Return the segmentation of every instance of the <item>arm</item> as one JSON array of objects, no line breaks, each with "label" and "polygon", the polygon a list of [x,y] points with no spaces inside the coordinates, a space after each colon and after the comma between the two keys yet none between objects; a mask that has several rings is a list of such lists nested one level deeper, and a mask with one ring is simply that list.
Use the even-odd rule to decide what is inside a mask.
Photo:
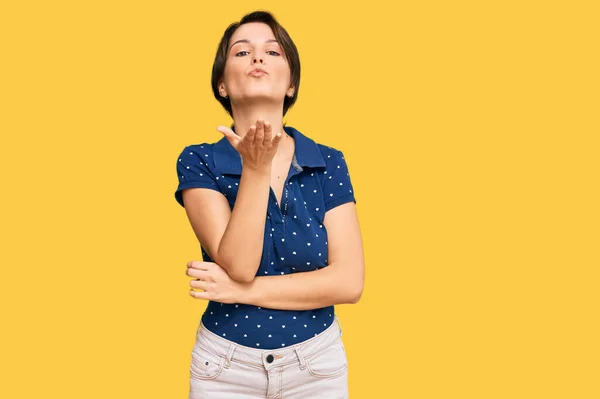
[{"label": "arm", "polygon": [[232,279],[241,282],[250,282],[255,276],[261,259],[263,247],[265,223],[270,185],[270,170],[259,170],[247,168],[243,168],[236,201],[232,212],[225,196],[213,190],[203,189],[188,189],[182,193],[188,218],[197,237],[210,257],[226,271]]},{"label": "arm", "polygon": [[[221,126],[217,129],[222,132],[244,160],[238,192],[233,210],[231,210],[225,197],[214,190],[204,190],[200,189],[186,190],[184,201],[188,204],[185,208],[194,232],[209,256],[227,272],[232,279],[241,282],[250,282],[255,277],[262,257],[265,225],[265,219],[270,191],[270,178],[273,158],[277,150],[282,134],[278,133],[273,136],[271,123],[258,120],[243,138],[235,134],[231,129]],[[180,167],[181,172],[186,174],[186,169]]]},{"label": "arm", "polygon": [[362,295],[364,283],[364,258],[362,241],[355,203],[349,202],[332,209],[325,214],[324,225],[327,229],[329,250],[328,257],[330,261],[328,266],[315,271],[278,276],[264,276],[256,277],[252,282],[245,284],[240,292],[239,302],[267,308],[287,310],[306,310],[315,309],[337,304],[352,303],[357,303]]}]

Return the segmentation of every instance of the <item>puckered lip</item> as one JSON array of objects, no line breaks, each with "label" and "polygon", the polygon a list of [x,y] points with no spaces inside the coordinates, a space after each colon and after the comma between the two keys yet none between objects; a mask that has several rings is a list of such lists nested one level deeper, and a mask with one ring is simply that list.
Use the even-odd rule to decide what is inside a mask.
[{"label": "puckered lip", "polygon": [[256,67],[258,68],[253,68],[248,74],[250,75],[257,72],[261,72],[267,74],[268,76],[268,72],[265,70],[261,68],[260,68]]}]

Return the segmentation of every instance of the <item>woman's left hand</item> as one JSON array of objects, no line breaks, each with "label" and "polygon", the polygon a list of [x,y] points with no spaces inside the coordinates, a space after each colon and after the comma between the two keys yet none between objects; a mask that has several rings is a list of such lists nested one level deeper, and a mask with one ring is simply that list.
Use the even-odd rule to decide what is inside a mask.
[{"label": "woman's left hand", "polygon": [[[240,303],[242,295],[246,287],[244,284],[233,280],[224,269],[217,264],[212,262],[194,261],[187,262],[186,274],[194,279],[190,281],[191,290],[190,295],[197,299],[204,299],[229,304]],[[194,291],[196,289],[203,291]]]}]

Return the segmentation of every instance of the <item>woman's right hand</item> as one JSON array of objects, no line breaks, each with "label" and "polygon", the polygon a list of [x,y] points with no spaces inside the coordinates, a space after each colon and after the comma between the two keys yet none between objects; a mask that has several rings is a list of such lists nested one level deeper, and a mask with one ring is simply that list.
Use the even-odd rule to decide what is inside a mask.
[{"label": "woman's right hand", "polygon": [[242,137],[239,136],[229,128],[224,126],[218,126],[216,130],[223,133],[232,146],[236,149],[242,158],[244,168],[250,168],[261,171],[270,170],[272,161],[277,151],[278,145],[282,137],[282,133],[272,134],[272,127],[269,122],[258,119],[256,123],[250,127],[247,133]]}]

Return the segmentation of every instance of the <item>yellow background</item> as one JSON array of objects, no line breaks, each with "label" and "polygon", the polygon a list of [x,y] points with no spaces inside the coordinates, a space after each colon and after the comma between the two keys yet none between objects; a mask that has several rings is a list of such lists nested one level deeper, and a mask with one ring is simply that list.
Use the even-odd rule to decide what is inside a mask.
[{"label": "yellow background", "polygon": [[351,398],[600,398],[599,329],[599,113],[598,10],[592,1],[314,2],[99,1],[11,1],[0,6],[1,74],[1,260],[0,398],[187,398],[189,361],[197,324],[206,303],[189,297],[185,263],[202,256],[183,209],[174,200],[176,155],[188,144],[221,139],[215,126],[231,122],[210,93],[210,74],[217,44],[226,26],[254,9],[269,9],[288,30],[299,49],[303,69],[298,101],[284,120],[318,142],[342,149],[351,171],[364,240],[367,274],[365,292],[359,305],[338,306],[350,363]]}]

